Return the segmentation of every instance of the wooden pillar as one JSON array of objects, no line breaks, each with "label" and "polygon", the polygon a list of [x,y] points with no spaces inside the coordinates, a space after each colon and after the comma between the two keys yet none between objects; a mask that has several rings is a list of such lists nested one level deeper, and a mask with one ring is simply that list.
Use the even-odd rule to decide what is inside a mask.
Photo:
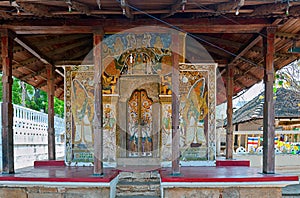
[{"label": "wooden pillar", "polygon": [[52,65],[48,65],[46,66],[47,70],[47,80],[48,94],[47,92],[48,98],[48,159],[50,160],[54,160],[56,159],[55,144],[55,138],[54,119],[55,114],[54,111],[54,68]]},{"label": "wooden pillar", "polygon": [[173,175],[180,174],[180,170],[179,166],[180,160],[180,144],[179,146],[180,140],[180,133],[178,129],[179,127],[179,53],[178,55],[179,49],[179,35],[174,33],[173,35],[172,33],[172,53],[173,51],[172,58],[172,110],[172,173]]},{"label": "wooden pillar", "polygon": [[2,70],[3,72],[2,81],[3,85],[3,89],[2,115],[2,173],[10,174],[14,173],[14,152],[13,131],[13,115],[12,92],[12,86],[13,82],[12,77],[12,70],[13,48],[13,39],[11,35],[9,30],[3,30],[1,33]]},{"label": "wooden pillar", "polygon": [[226,136],[226,159],[232,159],[233,157],[233,123],[232,119],[233,115],[233,104],[232,100],[233,94],[233,65],[229,64],[231,65],[227,65],[227,81],[226,85],[227,101],[227,117]]},{"label": "wooden pillar", "polygon": [[102,65],[101,48],[101,44],[103,37],[103,32],[104,31],[100,30],[96,32],[95,31],[93,36],[94,50],[94,83],[94,99],[95,97],[94,103],[95,101],[94,110],[95,114],[94,119],[94,175],[103,175],[103,120],[103,111],[102,88]]},{"label": "wooden pillar", "polygon": [[263,173],[271,174],[275,172],[275,156],[274,147],[275,127],[275,123],[273,94],[274,72],[274,56],[275,50],[274,41],[275,37],[276,29],[275,27],[266,27],[266,37],[263,38],[264,51],[265,61],[264,80],[265,88],[265,94],[263,118]]}]

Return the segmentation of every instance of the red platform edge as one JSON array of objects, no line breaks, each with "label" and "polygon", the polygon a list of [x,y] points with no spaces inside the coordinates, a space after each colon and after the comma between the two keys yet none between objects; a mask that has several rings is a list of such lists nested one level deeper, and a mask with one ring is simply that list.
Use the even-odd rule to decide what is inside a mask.
[{"label": "red platform edge", "polygon": [[250,178],[252,177],[234,178],[191,178],[171,177],[162,177],[161,180],[163,182],[236,182],[257,182],[259,186],[259,182],[282,182],[293,181],[297,181],[299,180],[298,176],[283,176],[269,177],[265,176],[267,177],[257,177]]},{"label": "red platform edge", "polygon": [[250,167],[250,160],[229,160],[225,159],[227,160],[216,160],[216,166],[245,166]]},{"label": "red platform edge", "polygon": [[65,161],[63,160],[47,160],[43,161],[34,161],[34,167],[50,166],[66,166],[65,163]]}]

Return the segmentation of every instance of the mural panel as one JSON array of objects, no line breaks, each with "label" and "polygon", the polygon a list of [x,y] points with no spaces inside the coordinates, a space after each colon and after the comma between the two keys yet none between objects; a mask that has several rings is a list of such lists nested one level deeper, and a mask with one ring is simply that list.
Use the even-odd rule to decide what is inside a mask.
[{"label": "mural panel", "polygon": [[[94,71],[93,67],[79,66],[75,67],[65,67],[66,85],[66,162],[70,165],[83,165],[81,164],[91,165],[94,161],[94,134],[93,130],[94,108]],[[103,96],[103,136],[104,162],[113,162],[116,160],[115,155],[116,150],[115,146],[116,142],[115,138],[116,118],[116,101],[112,98],[115,96]]]},{"label": "mural panel", "polygon": [[[215,70],[217,66],[214,64],[180,64],[180,108],[179,123],[180,141],[181,161],[215,161],[215,104],[216,100],[215,91]],[[172,111],[171,99],[170,95],[171,91],[165,91],[163,86],[160,92],[165,94],[161,95],[162,113],[162,157],[163,161],[167,161],[171,160],[172,140],[172,123],[171,119]],[[164,82],[162,79],[162,86]]]},{"label": "mural panel", "polygon": [[180,147],[182,154],[182,160],[206,160],[211,161],[215,160],[215,133],[216,129],[215,122],[215,100],[216,102],[215,83],[216,79],[215,76],[216,64],[209,65],[207,64],[182,64],[180,68],[180,123],[181,143]]},{"label": "mural panel", "polygon": [[128,130],[129,132],[128,145],[129,157],[136,157],[140,156],[145,157],[151,157],[153,149],[152,141],[153,143],[152,136],[153,129],[152,108],[152,100],[147,96],[147,92],[144,90],[135,90],[128,102]]}]

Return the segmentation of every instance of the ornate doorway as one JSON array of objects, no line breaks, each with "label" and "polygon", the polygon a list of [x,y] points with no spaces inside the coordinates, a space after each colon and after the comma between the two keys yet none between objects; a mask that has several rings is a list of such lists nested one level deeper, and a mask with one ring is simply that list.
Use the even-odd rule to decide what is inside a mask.
[{"label": "ornate doorway", "polygon": [[152,157],[153,153],[153,126],[152,111],[152,107],[153,101],[148,96],[146,90],[135,90],[132,94],[128,102],[127,106],[128,110],[127,121],[127,129],[128,131],[127,136],[127,140],[128,144],[127,145],[128,157]]}]

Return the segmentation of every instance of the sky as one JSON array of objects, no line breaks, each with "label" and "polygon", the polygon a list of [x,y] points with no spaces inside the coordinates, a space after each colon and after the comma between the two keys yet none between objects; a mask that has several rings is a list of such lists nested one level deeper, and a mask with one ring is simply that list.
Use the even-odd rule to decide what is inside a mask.
[{"label": "sky", "polygon": [[241,95],[233,100],[233,106],[234,106],[240,101],[249,101],[251,100],[258,95],[264,90],[264,85],[262,80],[260,83],[258,83],[251,87],[251,88]]},{"label": "sky", "polygon": [[[234,98],[233,103],[233,108],[238,107],[238,103],[241,102],[245,101],[249,101],[251,100],[258,95],[264,90],[264,85],[262,80],[261,82],[254,85],[248,90],[238,97]],[[222,119],[226,117],[227,102],[217,106],[216,111],[217,115],[216,116],[217,119]]]}]

